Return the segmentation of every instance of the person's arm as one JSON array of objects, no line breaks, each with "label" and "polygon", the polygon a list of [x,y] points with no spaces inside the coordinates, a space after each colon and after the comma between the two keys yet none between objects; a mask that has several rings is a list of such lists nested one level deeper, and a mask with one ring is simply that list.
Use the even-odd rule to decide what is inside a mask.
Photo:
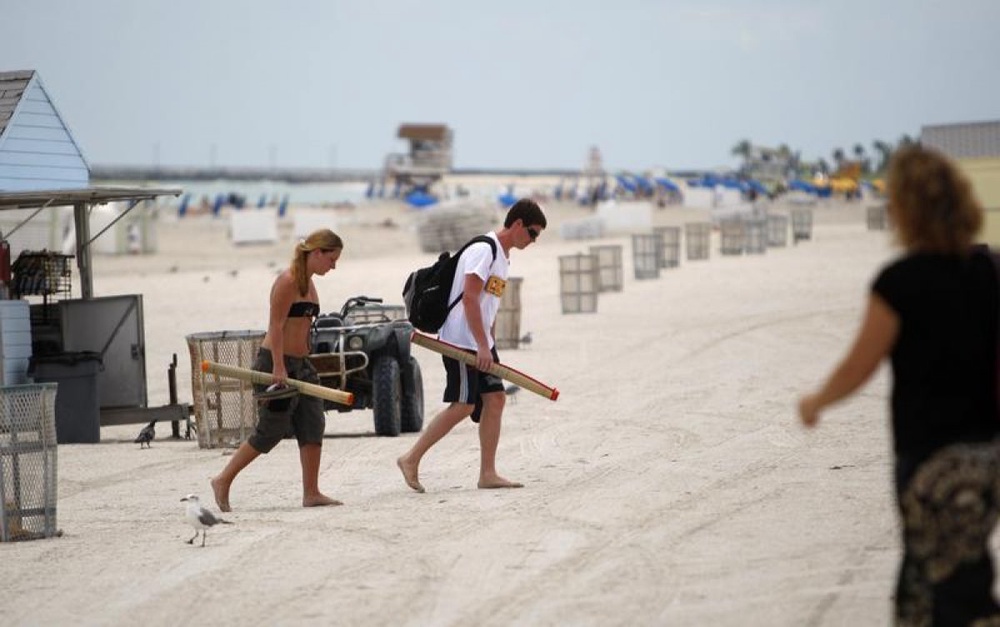
[{"label": "person's arm", "polygon": [[295,297],[295,289],[292,278],[283,274],[275,282],[271,290],[268,335],[270,340],[273,363],[272,373],[275,384],[285,384],[288,376],[284,363],[284,329],[289,310]]},{"label": "person's arm", "polygon": [[476,367],[481,371],[486,371],[493,362],[490,346],[483,320],[479,302],[485,283],[476,273],[469,273],[465,277],[462,299],[463,312],[468,326],[477,346]]},{"label": "person's arm", "polygon": [[899,330],[899,317],[881,297],[874,293],[869,298],[866,314],[852,346],[847,354],[829,376],[825,383],[816,392],[803,396],[799,402],[799,413],[804,426],[813,427],[818,421],[820,413],[827,407],[843,399],[853,393],[870,378],[880,363],[890,352],[897,338]]}]

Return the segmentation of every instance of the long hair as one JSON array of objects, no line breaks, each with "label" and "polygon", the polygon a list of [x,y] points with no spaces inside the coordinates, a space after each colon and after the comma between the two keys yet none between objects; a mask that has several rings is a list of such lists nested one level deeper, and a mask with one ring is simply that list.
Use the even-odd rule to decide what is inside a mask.
[{"label": "long hair", "polygon": [[309,287],[309,277],[307,273],[307,259],[310,252],[317,249],[328,252],[343,249],[342,239],[330,229],[319,229],[309,234],[304,240],[300,240],[295,248],[290,266],[292,275],[301,296],[307,296]]},{"label": "long hair", "polygon": [[937,151],[917,145],[900,148],[891,158],[888,170],[888,212],[896,231],[896,239],[905,249],[950,254],[967,254],[983,222],[983,210],[973,193],[970,183],[951,161]]}]

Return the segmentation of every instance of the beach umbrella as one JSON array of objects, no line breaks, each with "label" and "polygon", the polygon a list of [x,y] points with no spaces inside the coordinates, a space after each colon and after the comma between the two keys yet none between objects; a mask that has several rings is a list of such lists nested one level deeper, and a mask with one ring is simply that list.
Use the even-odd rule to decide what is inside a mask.
[{"label": "beach umbrella", "polygon": [[509,207],[516,203],[518,199],[514,194],[510,193],[506,193],[498,196],[497,199],[502,206]]},{"label": "beach umbrella", "polygon": [[679,191],[679,187],[672,181],[667,178],[663,177],[657,177],[655,180],[658,185],[663,188],[669,191]]},{"label": "beach umbrella", "polygon": [[794,179],[788,183],[788,189],[794,191],[802,191],[813,194],[817,194],[817,190],[815,186],[808,182],[800,179]]},{"label": "beach umbrella", "polygon": [[648,180],[644,177],[637,175],[632,174],[633,178],[635,182],[639,189],[645,193],[653,192],[653,184]]},{"label": "beach umbrella", "polygon": [[615,178],[620,187],[624,188],[628,192],[634,193],[637,189],[636,184],[624,175],[616,175]]}]

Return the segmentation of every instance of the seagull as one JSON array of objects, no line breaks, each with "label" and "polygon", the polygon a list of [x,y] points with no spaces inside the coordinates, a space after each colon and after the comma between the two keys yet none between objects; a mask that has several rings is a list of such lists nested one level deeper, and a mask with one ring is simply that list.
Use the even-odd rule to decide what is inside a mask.
[{"label": "seagull", "polygon": [[151,447],[150,443],[155,437],[155,424],[156,420],[152,420],[147,426],[143,427],[133,442],[140,443],[140,449],[142,449],[144,444],[147,447]]},{"label": "seagull", "polygon": [[201,506],[197,495],[190,494],[180,500],[188,503],[186,509],[185,518],[188,524],[192,526],[196,532],[194,536],[186,542],[191,545],[197,537],[200,529],[202,537],[202,542],[201,546],[204,548],[207,529],[217,524],[231,524],[233,523],[217,517],[210,511]]},{"label": "seagull", "polygon": [[509,387],[505,387],[504,392],[508,397],[510,397],[512,402],[516,401],[516,394],[520,391],[520,387],[512,384]]},{"label": "seagull", "polygon": [[523,336],[519,339],[520,344],[531,344],[532,340],[532,335],[530,331]]}]

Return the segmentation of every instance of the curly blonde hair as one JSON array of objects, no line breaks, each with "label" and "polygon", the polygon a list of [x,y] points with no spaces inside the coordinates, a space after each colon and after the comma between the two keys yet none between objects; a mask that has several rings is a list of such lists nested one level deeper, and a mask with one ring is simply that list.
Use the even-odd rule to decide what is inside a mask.
[{"label": "curly blonde hair", "polygon": [[309,288],[309,278],[307,272],[307,258],[310,252],[317,249],[327,252],[338,250],[343,250],[343,243],[341,238],[330,229],[319,229],[309,234],[305,239],[299,241],[295,248],[290,266],[292,275],[301,296],[307,296]]},{"label": "curly blonde hair", "polygon": [[893,154],[888,169],[888,214],[895,227],[897,241],[906,249],[951,254],[967,254],[984,220],[982,207],[974,196],[970,183],[951,161],[937,151],[918,145],[902,147]]}]

